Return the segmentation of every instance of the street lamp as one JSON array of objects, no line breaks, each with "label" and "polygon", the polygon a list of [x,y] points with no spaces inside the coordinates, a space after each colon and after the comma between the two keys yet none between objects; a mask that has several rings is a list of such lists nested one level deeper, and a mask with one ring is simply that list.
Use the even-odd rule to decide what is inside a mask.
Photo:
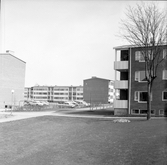
[{"label": "street lamp", "polygon": [[14,90],[11,90],[12,98],[11,97],[12,101],[11,99],[12,108],[11,106],[12,110],[11,108],[11,115],[12,113],[13,108],[14,106]]}]

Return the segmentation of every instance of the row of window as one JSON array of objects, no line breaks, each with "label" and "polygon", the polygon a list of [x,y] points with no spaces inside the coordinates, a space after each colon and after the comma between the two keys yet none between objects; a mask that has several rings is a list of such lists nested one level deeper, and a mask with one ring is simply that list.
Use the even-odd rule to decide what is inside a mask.
[{"label": "row of window", "polygon": [[[69,100],[69,98],[67,97],[54,97],[54,99],[61,100]],[[72,98],[75,100],[83,100],[83,98]],[[70,99],[71,99],[71,98],[70,97]]]},{"label": "row of window", "polygon": [[76,95],[78,95],[82,96],[84,94],[82,93],[76,93]]},{"label": "row of window", "polygon": [[[141,109],[132,109],[131,112],[131,114],[147,114],[147,110]],[[160,109],[159,111],[159,115],[164,115],[165,113],[164,114],[164,109]],[[155,110],[151,110],[151,114],[155,114]]]},{"label": "row of window", "polygon": [[[67,93],[69,92],[60,93],[56,92],[54,93],[40,92],[34,92],[30,94],[33,95],[69,95],[67,94],[71,95],[69,94],[74,95],[83,95],[83,93],[75,93],[77,92],[73,93]],[[29,93],[25,92],[24,93],[25,95],[29,95]]]},{"label": "row of window", "polygon": [[[49,89],[50,92],[52,90],[57,91],[69,91],[69,89],[67,88],[56,88],[50,89],[52,88],[33,88],[30,90],[37,91],[48,91],[48,89]],[[83,88],[76,88],[78,89],[73,89],[73,91],[77,91],[75,90],[79,91],[83,91]],[[27,91],[30,89],[25,89]],[[71,88],[70,89],[71,91]]]},{"label": "row of window", "polygon": [[[150,50],[148,50],[147,53],[147,55],[142,54],[145,52],[141,51],[136,51],[135,54],[135,61],[144,62],[145,62],[145,59],[148,58],[150,60],[154,59],[153,58],[153,52]],[[166,59],[167,59],[167,49],[163,49],[163,58]]]},{"label": "row of window", "polygon": [[[146,103],[148,98],[148,92],[146,91],[135,91],[134,96],[134,101],[137,101],[141,103]],[[162,101],[167,101],[167,91],[162,91]],[[151,102],[152,100],[152,94],[151,96]]]},{"label": "row of window", "polygon": [[68,91],[68,88],[64,89],[59,88],[55,88],[54,91]]},{"label": "row of window", "polygon": [[39,91],[47,91],[47,88],[34,88],[31,90],[36,91],[34,90]]},{"label": "row of window", "polygon": [[47,97],[32,97],[35,99],[47,99]]},{"label": "row of window", "polygon": [[32,94],[37,95],[47,95],[46,91],[45,93],[43,92],[35,92]]},{"label": "row of window", "polygon": [[[68,90],[72,91],[72,88],[68,89],[69,88],[54,88],[55,91],[70,91]],[[79,91],[83,91],[83,89],[81,88],[76,88],[78,89],[74,88],[73,91],[77,91],[75,90]]]},{"label": "row of window", "polygon": [[68,93],[54,93],[54,95],[68,95]]},{"label": "row of window", "polygon": [[83,100],[83,98],[76,98],[76,100]]},{"label": "row of window", "polygon": [[[69,94],[67,93],[54,93],[54,95],[67,95]],[[74,96],[75,95],[79,95],[80,96],[81,95],[82,97],[83,93],[73,93]],[[68,95],[72,95],[72,94],[70,94]]]},{"label": "row of window", "polygon": [[[39,99],[39,100],[43,99],[47,100],[48,99],[53,99],[53,97],[49,98],[51,97],[33,97],[33,99]],[[70,98],[66,97],[54,97],[54,99],[63,100],[68,100]],[[79,98],[73,97],[73,99],[82,100],[83,100],[83,98]]]},{"label": "row of window", "polygon": [[64,100],[62,99],[68,100],[68,97],[54,97],[54,99],[59,99],[62,100],[60,99]]},{"label": "row of window", "polygon": [[[146,82],[146,72],[144,71],[136,71],[135,74],[135,81],[142,82]],[[163,70],[162,74],[162,78],[163,80],[167,80],[167,70]]]}]

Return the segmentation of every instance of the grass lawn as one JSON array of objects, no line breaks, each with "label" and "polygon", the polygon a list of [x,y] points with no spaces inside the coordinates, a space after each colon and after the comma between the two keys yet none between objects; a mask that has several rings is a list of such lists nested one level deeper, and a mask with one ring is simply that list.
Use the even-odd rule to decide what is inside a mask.
[{"label": "grass lawn", "polygon": [[167,121],[164,119],[156,119],[148,121],[144,120],[133,120],[129,123],[113,123],[112,119],[71,118],[67,117],[43,116],[45,117],[40,117],[5,123],[0,123],[0,165],[78,165],[150,165],[154,164],[159,165],[167,165]]},{"label": "grass lawn", "polygon": [[76,110],[71,111],[67,110],[63,112],[64,111],[59,111],[66,114],[82,115],[89,115],[87,116],[96,115],[96,116],[100,115],[108,117],[106,116],[111,117],[115,116],[114,115],[114,111],[109,110],[105,110],[104,109],[100,110],[84,110],[74,111]]}]

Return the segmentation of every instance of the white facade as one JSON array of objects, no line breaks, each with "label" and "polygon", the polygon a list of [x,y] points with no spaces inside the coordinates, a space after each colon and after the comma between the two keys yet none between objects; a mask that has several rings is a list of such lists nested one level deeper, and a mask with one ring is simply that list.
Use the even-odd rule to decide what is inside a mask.
[{"label": "white facade", "polygon": [[[32,87],[26,87],[24,91],[24,100],[37,100],[42,101],[57,102],[62,101],[75,100],[83,100],[83,86],[34,86]],[[115,97],[114,82],[112,81],[109,82],[108,101],[112,104]]]},{"label": "white facade", "polygon": [[115,95],[114,82],[115,81],[110,81],[109,84],[109,96],[108,101],[109,103],[113,103],[114,101]]},{"label": "white facade", "polygon": [[12,106],[22,104],[22,102],[24,99],[24,94],[25,76],[25,69],[26,63],[23,61],[14,56],[9,53],[1,53],[0,56],[0,109],[6,108],[5,107],[5,105],[10,106],[8,105]]},{"label": "white facade", "polygon": [[24,95],[24,99],[27,100],[37,100],[44,101],[55,102],[71,100],[83,100],[83,86],[33,86],[35,87],[25,88]]}]

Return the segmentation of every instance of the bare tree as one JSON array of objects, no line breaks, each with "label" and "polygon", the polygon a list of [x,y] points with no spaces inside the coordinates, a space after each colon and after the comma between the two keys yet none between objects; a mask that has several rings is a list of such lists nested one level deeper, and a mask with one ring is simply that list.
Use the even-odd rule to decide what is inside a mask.
[{"label": "bare tree", "polygon": [[151,103],[152,89],[153,83],[155,79],[157,76],[157,71],[159,66],[166,63],[165,60],[167,55],[163,56],[162,55],[162,45],[166,45],[167,43],[167,21],[165,11],[161,11],[155,3],[152,3],[148,5],[141,3],[142,4],[137,4],[135,8],[129,7],[126,14],[126,19],[122,21],[121,25],[122,25],[123,38],[125,39],[133,45],[137,46],[142,48],[141,54],[145,61],[145,78],[147,82],[147,90],[148,94],[147,103],[147,119],[148,121],[151,117]]}]

